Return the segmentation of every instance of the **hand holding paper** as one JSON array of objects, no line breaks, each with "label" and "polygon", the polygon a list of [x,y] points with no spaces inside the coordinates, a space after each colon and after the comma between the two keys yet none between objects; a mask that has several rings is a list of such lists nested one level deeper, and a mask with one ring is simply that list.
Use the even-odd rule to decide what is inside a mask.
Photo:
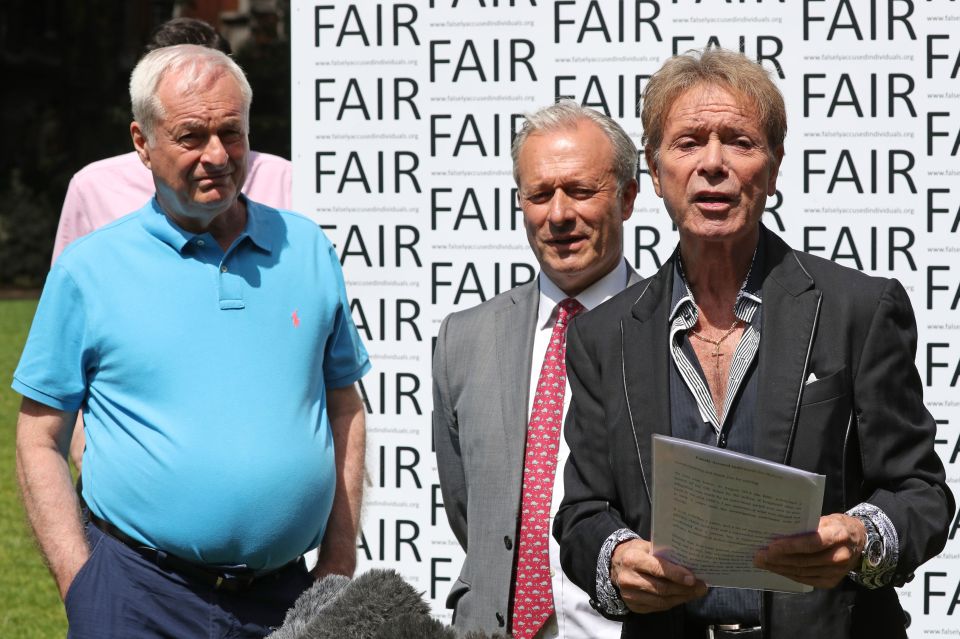
[{"label": "hand holding paper", "polygon": [[611,580],[619,589],[624,602],[632,612],[645,613],[663,611],[691,600],[705,595],[707,591],[706,584],[697,578],[688,570],[663,558],[653,556],[650,542],[642,539],[633,539],[616,546],[611,561]]},{"label": "hand holding paper", "polygon": [[[848,551],[837,548],[850,543],[851,538],[842,523],[828,517],[828,524],[818,530],[825,480],[823,476],[712,446],[658,435],[654,439],[654,472],[652,536],[653,552],[687,568],[711,586],[805,592],[839,574],[839,565],[847,566]],[[757,561],[774,562],[778,569],[772,571]]]},{"label": "hand holding paper", "polygon": [[817,532],[778,539],[756,553],[753,563],[756,567],[776,573],[798,582],[820,588],[831,588],[837,585],[848,573],[859,566],[861,554],[866,540],[866,533],[862,522],[856,518],[842,514],[834,514],[820,518]]}]

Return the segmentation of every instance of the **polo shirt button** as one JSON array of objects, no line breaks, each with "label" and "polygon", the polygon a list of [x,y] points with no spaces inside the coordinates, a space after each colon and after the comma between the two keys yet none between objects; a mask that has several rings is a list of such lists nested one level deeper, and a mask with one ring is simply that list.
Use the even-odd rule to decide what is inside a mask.
[{"label": "polo shirt button", "polygon": [[201,247],[205,246],[205,241],[202,239],[198,239],[196,243],[197,245],[197,246]]},{"label": "polo shirt button", "polygon": [[226,265],[222,265],[220,270],[221,270],[222,273],[226,273],[228,272],[228,268]]}]

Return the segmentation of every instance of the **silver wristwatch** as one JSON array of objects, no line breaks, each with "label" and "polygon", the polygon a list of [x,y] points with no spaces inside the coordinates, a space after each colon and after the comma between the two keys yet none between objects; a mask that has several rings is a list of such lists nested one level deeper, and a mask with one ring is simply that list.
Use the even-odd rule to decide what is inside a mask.
[{"label": "silver wristwatch", "polygon": [[897,532],[893,524],[882,510],[872,504],[861,503],[846,512],[847,515],[855,517],[862,522],[867,537],[861,554],[860,565],[849,573],[849,577],[856,583],[870,589],[878,588],[888,585],[895,577],[895,571],[899,561],[899,541]]},{"label": "silver wristwatch", "polygon": [[884,561],[885,557],[885,548],[883,539],[873,522],[868,518],[860,518],[864,525],[867,535],[866,542],[863,549],[861,563],[858,573],[863,577],[871,576],[880,568]]},{"label": "silver wristwatch", "polygon": [[856,582],[865,585],[872,584],[879,575],[885,565],[886,551],[883,538],[872,520],[864,516],[854,515],[863,523],[866,533],[866,540],[861,555],[861,559],[859,567],[850,573],[850,577]]}]

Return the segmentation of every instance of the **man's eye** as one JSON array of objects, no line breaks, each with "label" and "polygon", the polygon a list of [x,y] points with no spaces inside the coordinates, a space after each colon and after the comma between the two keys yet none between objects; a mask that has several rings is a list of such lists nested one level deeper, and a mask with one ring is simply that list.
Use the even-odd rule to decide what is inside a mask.
[{"label": "man's eye", "polygon": [[220,135],[221,139],[224,143],[234,143],[240,141],[244,135],[239,131],[235,131],[231,130],[225,132]]},{"label": "man's eye", "polygon": [[552,192],[548,191],[538,191],[536,192],[530,193],[525,196],[525,199],[530,202],[536,204],[541,204],[549,201],[552,196]]},{"label": "man's eye", "polygon": [[569,194],[572,198],[579,199],[587,199],[594,196],[597,192],[595,190],[587,188],[576,188],[570,190]]}]

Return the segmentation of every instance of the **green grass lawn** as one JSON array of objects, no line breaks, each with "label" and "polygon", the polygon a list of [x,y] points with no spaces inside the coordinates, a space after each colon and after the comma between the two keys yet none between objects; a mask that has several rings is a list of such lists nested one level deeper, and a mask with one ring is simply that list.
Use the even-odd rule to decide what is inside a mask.
[{"label": "green grass lawn", "polygon": [[41,638],[64,637],[66,633],[66,619],[54,583],[45,566],[31,536],[18,496],[15,472],[15,427],[20,396],[10,389],[10,382],[24,343],[36,305],[36,300],[0,300],[0,638]]}]

